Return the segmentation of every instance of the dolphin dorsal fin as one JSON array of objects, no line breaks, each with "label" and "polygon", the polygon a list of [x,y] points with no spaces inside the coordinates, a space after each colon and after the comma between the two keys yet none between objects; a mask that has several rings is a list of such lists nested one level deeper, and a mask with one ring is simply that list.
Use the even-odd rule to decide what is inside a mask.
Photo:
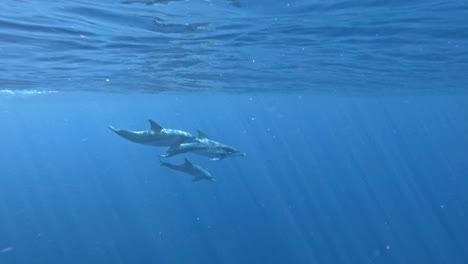
[{"label": "dolphin dorsal fin", "polygon": [[186,158],[185,159],[185,165],[191,166],[192,168],[193,164]]},{"label": "dolphin dorsal fin", "polygon": [[198,130],[198,134],[200,139],[208,139],[208,137],[205,133],[200,130]]},{"label": "dolphin dorsal fin", "polygon": [[163,128],[157,123],[153,120],[150,119],[148,120],[150,124],[151,130],[158,132],[162,130]]}]

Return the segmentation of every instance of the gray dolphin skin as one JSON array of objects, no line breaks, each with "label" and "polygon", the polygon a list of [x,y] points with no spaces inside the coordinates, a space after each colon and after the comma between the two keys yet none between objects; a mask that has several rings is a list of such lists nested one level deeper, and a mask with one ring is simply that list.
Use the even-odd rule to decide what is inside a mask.
[{"label": "gray dolphin skin", "polygon": [[149,121],[150,125],[150,129],[141,131],[133,131],[113,128],[115,127],[111,126],[108,128],[120,136],[132,142],[147,145],[162,147],[168,147],[186,142],[190,142],[195,141],[195,137],[189,133],[181,130],[171,129],[161,127],[161,126],[151,119],[147,121]]},{"label": "gray dolphin skin", "polygon": [[179,165],[166,162],[160,161],[161,166],[164,166],[174,170],[182,172],[190,175],[193,176],[192,182],[197,182],[203,180],[207,180],[215,182],[216,181],[211,175],[211,173],[199,166],[192,163],[187,159],[186,158],[184,163]]},{"label": "gray dolphin skin", "polygon": [[180,154],[187,153],[193,153],[204,156],[208,157],[212,160],[221,160],[227,157],[246,156],[246,154],[232,147],[228,146],[216,141],[209,139],[206,134],[198,130],[199,137],[193,141],[179,144],[172,145],[162,157],[169,157]]}]

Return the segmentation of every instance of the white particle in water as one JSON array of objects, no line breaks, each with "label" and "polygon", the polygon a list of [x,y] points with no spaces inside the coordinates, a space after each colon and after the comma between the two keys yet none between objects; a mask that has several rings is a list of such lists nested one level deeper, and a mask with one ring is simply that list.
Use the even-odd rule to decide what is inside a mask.
[{"label": "white particle in water", "polygon": [[105,79],[107,83],[108,81],[109,83],[110,79]]}]

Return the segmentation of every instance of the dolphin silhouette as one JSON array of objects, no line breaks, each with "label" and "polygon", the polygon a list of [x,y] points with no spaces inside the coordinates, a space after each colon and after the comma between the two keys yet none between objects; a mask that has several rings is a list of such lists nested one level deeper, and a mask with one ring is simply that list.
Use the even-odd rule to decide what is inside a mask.
[{"label": "dolphin silhouette", "polygon": [[160,161],[161,166],[164,166],[174,170],[182,172],[190,175],[193,176],[192,182],[196,182],[202,180],[207,180],[215,182],[216,181],[211,175],[211,173],[199,166],[192,163],[187,159],[186,158],[184,163],[179,165],[166,162]]},{"label": "dolphin silhouette", "polygon": [[165,154],[161,155],[161,157],[169,157],[185,153],[189,153],[191,152],[200,155],[208,157],[212,160],[221,160],[227,157],[242,156],[246,156],[246,154],[234,148],[216,141],[209,139],[207,135],[198,129],[199,137],[189,142],[179,144],[175,144],[170,147]]},{"label": "dolphin silhouette", "polygon": [[118,135],[132,142],[147,145],[162,147],[168,147],[186,142],[190,142],[196,139],[194,136],[187,132],[180,130],[164,128],[162,127],[154,121],[150,119],[149,121],[150,125],[150,129],[141,131],[133,131],[113,128],[115,127],[109,125],[109,129],[116,133]]}]

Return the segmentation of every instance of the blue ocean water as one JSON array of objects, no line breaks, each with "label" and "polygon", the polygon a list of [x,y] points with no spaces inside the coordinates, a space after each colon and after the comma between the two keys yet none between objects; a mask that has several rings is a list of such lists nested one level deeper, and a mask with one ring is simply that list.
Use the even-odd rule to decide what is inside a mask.
[{"label": "blue ocean water", "polygon": [[[468,263],[468,76],[468,4],[463,1],[360,1],[249,1],[243,0],[191,1],[4,1],[0,2],[0,264],[33,263],[404,263]],[[107,126],[136,130],[148,129],[148,119],[154,119],[164,127],[181,129],[195,134],[198,128],[214,139],[244,151],[248,155],[215,161],[191,153],[166,159],[179,164],[186,158],[210,171],[217,182],[192,182],[189,176],[161,167],[159,157],[166,148],[145,146],[126,141],[109,130]]]}]

